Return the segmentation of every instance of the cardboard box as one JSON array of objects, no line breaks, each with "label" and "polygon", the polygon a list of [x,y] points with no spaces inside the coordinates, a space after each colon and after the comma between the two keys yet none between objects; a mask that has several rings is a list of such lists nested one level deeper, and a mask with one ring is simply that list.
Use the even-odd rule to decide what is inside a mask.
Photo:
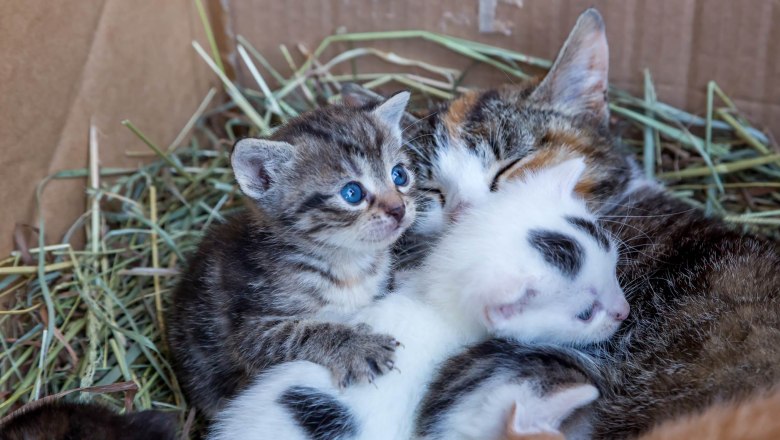
[{"label": "cardboard box", "polygon": [[[206,41],[192,0],[150,1],[88,0],[70,2],[30,1],[0,3],[0,96],[2,112],[0,138],[2,185],[0,192],[0,252],[10,251],[15,223],[35,224],[34,188],[44,176],[63,169],[86,167],[90,119],[99,129],[101,166],[134,166],[140,159],[125,157],[125,151],[145,148],[119,121],[130,119],[161,146],[170,143],[216,79],[190,47],[191,40]],[[440,1],[326,0],[319,1],[211,0],[206,3],[227,63],[235,60],[234,39],[242,34],[284,73],[290,71],[277,46],[284,42],[301,61],[296,42],[312,50],[321,39],[343,27],[350,32],[413,29],[424,29],[489,43],[545,58],[552,58],[580,12],[593,4],[604,14],[611,50],[611,82],[635,92],[641,91],[642,68],[650,68],[660,99],[698,113],[704,110],[706,81],[716,80],[755,123],[780,135],[780,25],[780,2],[773,0],[653,0],[444,0]],[[58,241],[67,227],[84,211],[86,179],[53,182],[45,191],[44,204],[48,242]],[[443,65],[466,67],[469,61],[452,59],[452,54],[429,43],[413,40],[376,43],[377,47]],[[498,73],[478,70],[468,78],[468,85],[492,85],[510,80]],[[372,69],[371,62],[361,61],[360,68]],[[235,70],[239,80],[247,79],[244,71]]]}]

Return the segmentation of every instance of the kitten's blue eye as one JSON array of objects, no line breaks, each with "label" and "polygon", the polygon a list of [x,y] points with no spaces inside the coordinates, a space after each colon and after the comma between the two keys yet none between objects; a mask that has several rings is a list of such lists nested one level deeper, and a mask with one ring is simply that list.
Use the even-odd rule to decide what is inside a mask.
[{"label": "kitten's blue eye", "polygon": [[391,172],[391,176],[394,183],[398,186],[405,186],[408,182],[409,178],[407,172],[403,167],[403,166],[399,164],[394,167]]},{"label": "kitten's blue eye", "polygon": [[365,196],[362,188],[360,184],[354,181],[348,183],[341,189],[340,193],[344,200],[351,204],[355,205],[361,202]]}]

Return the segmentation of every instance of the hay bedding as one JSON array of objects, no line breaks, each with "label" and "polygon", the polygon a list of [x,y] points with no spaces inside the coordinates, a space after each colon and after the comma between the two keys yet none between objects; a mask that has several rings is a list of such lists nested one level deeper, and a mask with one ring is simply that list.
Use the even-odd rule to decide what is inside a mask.
[{"label": "hay bedding", "polygon": [[[194,250],[206,227],[240,208],[240,197],[229,166],[228,151],[237,136],[266,135],[288,118],[336,99],[341,81],[358,82],[369,88],[412,88],[415,98],[412,107],[424,108],[458,93],[466,72],[376,50],[369,44],[380,39],[424,39],[446,47],[457,55],[505,72],[511,78],[526,78],[525,69],[546,68],[550,62],[499,48],[425,32],[406,31],[369,34],[345,34],[329,37],[313,52],[297,46],[306,61],[298,67],[286,47],[281,48],[293,73],[284,77],[241,37],[237,51],[255,83],[243,89],[226,78],[212,41],[211,54],[195,42],[193,46],[225,84],[225,94],[210,90],[197,112],[169,147],[160,147],[127,120],[125,124],[148,149],[127,154],[156,156],[156,160],[138,169],[97,168],[99,149],[94,131],[90,135],[90,168],[60,172],[42,182],[38,190],[61,179],[88,177],[90,206],[59,244],[44,244],[45,224],[38,224],[38,245],[25,245],[0,262],[0,304],[10,305],[0,312],[2,354],[0,358],[0,417],[43,396],[72,393],[80,399],[93,399],[118,408],[172,410],[180,413],[186,436],[194,421],[171,369],[164,340],[165,324],[162,313],[187,255]],[[780,150],[770,137],[750,126],[716,84],[708,84],[707,114],[697,117],[657,101],[650,76],[646,71],[644,96],[634,96],[619,90],[611,90],[611,107],[615,132],[633,148],[647,175],[662,179],[676,196],[738,226],[780,239]],[[334,69],[364,57],[378,57],[393,65],[394,73],[336,74]],[[68,246],[69,238],[80,229],[86,231],[87,243],[83,250]],[[325,60],[326,49],[335,56]]]}]

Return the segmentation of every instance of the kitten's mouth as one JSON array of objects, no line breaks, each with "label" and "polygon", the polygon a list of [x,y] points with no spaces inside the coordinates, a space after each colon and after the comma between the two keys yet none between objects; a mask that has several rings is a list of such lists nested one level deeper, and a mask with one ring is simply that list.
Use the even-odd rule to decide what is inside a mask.
[{"label": "kitten's mouth", "polygon": [[404,223],[396,223],[394,226],[385,228],[380,232],[372,234],[368,237],[361,238],[360,240],[364,242],[377,244],[380,243],[386,243],[389,241],[395,241],[404,231],[408,226]]}]

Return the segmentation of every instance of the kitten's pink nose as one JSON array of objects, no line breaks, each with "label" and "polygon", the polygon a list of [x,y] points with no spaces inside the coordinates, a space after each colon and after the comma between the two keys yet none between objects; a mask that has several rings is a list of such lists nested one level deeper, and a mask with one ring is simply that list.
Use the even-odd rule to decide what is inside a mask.
[{"label": "kitten's pink nose", "polygon": [[620,301],[616,301],[617,304],[612,308],[611,307],[610,311],[614,319],[618,321],[622,321],[626,319],[630,312],[630,307],[629,303],[621,296]]},{"label": "kitten's pink nose", "polygon": [[390,203],[384,204],[383,203],[382,207],[386,214],[393,218],[399,224],[403,218],[405,214],[405,206],[403,202],[399,199],[398,201],[394,201]]}]

